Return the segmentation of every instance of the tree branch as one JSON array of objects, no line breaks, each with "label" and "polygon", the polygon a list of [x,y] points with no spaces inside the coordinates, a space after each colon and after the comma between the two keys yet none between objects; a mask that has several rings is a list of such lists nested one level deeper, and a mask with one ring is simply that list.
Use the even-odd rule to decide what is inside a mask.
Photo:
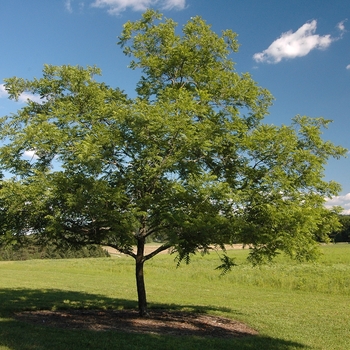
[{"label": "tree branch", "polygon": [[119,252],[132,257],[135,259],[136,259],[136,255],[132,250],[120,247],[114,244],[112,244],[108,243],[107,245],[119,251]]},{"label": "tree branch", "polygon": [[150,259],[159,253],[172,247],[173,246],[169,243],[166,243],[159,247],[155,250],[149,254],[144,257],[144,261],[146,261]]},{"label": "tree branch", "polygon": [[162,226],[160,225],[153,228],[150,228],[145,235],[145,238],[153,234],[153,233],[161,231],[170,227],[170,225],[164,225]]}]

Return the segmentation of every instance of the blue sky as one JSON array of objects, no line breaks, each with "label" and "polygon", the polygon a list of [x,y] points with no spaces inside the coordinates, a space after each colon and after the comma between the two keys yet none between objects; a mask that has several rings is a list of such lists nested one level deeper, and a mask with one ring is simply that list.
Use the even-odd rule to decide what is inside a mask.
[{"label": "blue sky", "polygon": [[[167,17],[171,17],[182,26],[191,16],[201,15],[217,33],[225,29],[231,29],[239,34],[240,50],[233,58],[238,72],[249,72],[260,85],[269,89],[276,99],[265,121],[279,125],[290,123],[291,118],[298,114],[314,117],[321,116],[334,121],[323,137],[350,149],[350,26],[350,7],[347,1],[341,0],[214,0],[30,0],[0,0],[0,42],[1,46],[0,67],[0,116],[13,112],[22,107],[27,95],[18,103],[10,102],[2,85],[2,78],[14,76],[26,78],[40,77],[43,64],[97,65],[103,70],[102,80],[111,86],[121,88],[132,96],[139,74],[127,68],[129,60],[115,43],[125,21],[139,19],[142,12],[149,7],[158,9]],[[350,215],[350,158],[331,160],[326,167],[326,179],[338,181],[343,187],[340,195],[327,204],[342,205]]]}]

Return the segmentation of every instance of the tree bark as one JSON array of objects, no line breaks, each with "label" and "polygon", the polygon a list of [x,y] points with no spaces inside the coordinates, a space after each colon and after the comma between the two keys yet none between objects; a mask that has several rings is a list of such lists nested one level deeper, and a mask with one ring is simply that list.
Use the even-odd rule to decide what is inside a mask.
[{"label": "tree bark", "polygon": [[139,237],[141,238],[138,238],[137,246],[136,263],[136,279],[138,299],[138,303],[139,313],[141,317],[147,316],[148,312],[147,311],[147,302],[145,285],[144,278],[144,268],[143,270],[145,260],[144,257],[144,249],[145,241],[144,237]]}]

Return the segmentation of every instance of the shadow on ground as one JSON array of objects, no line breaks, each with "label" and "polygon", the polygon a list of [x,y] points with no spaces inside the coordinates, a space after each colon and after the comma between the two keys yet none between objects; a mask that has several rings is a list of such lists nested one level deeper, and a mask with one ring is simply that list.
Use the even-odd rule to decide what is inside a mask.
[{"label": "shadow on ground", "polygon": [[[51,310],[76,310],[83,309],[118,310],[136,308],[135,300],[113,299],[100,295],[94,295],[72,291],[56,290],[0,289],[0,348],[15,350],[29,349],[34,350],[43,350],[51,349],[55,350],[94,349],[140,349],[144,350],[169,349],[202,349],[240,349],[244,350],[261,349],[277,350],[308,349],[302,344],[256,335],[232,338],[223,338],[203,337],[195,334],[190,336],[178,336],[158,334],[142,334],[125,332],[117,329],[109,329],[102,331],[78,328],[72,329],[68,328],[48,327],[44,324],[37,323],[33,324],[17,319],[14,314],[24,311]],[[209,314],[216,311],[227,312],[235,312],[226,308],[207,307],[191,305],[168,305],[156,304],[155,308],[176,311],[199,312],[205,314]]]}]

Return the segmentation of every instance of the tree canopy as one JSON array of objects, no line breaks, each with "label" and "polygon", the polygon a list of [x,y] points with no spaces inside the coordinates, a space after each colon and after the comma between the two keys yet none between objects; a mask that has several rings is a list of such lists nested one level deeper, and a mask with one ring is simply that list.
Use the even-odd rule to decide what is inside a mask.
[{"label": "tree canopy", "polygon": [[[24,90],[41,97],[41,102],[30,100],[16,113],[1,119],[1,136],[0,159],[2,170],[14,175],[2,181],[0,196],[2,214],[7,218],[1,232],[4,237],[22,236],[29,232],[51,241],[66,242],[73,245],[102,244],[111,246],[135,259],[140,314],[146,314],[146,297],[143,279],[143,263],[160,252],[169,249],[177,254],[178,262],[189,261],[191,255],[198,251],[205,252],[231,243],[240,242],[250,247],[250,259],[254,264],[270,259],[282,251],[297,259],[310,259],[314,255],[317,240],[324,239],[337,225],[337,215],[323,207],[325,198],[336,195],[341,188],[337,183],[324,181],[324,167],[330,157],[338,158],[346,153],[344,149],[322,139],[322,130],[331,122],[325,119],[296,116],[290,125],[279,126],[263,123],[273,99],[269,91],[259,86],[248,73],[238,74],[231,56],[239,49],[236,34],[229,30],[217,35],[201,17],[191,18],[178,34],[176,22],[148,9],[138,21],[126,23],[118,43],[131,58],[130,69],[141,69],[141,76],[136,88],[137,97],[131,98],[120,89],[108,86],[95,78],[102,73],[97,67],[63,66],[44,65],[42,78],[29,80],[15,77],[7,79],[5,86],[11,98],[16,100]],[[152,253],[144,255],[145,240],[151,236],[162,237],[163,243]],[[224,256],[221,267],[227,271],[234,261]],[[25,152],[31,152],[32,158],[25,157]]]}]

